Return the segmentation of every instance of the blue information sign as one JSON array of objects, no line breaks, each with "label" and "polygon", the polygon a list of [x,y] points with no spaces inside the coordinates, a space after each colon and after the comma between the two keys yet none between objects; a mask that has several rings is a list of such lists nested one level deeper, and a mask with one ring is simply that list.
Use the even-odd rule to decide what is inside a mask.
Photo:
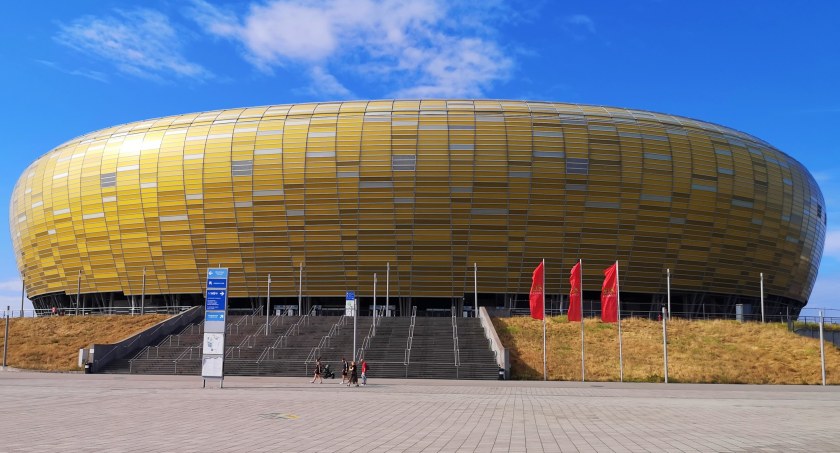
[{"label": "blue information sign", "polygon": [[208,290],[206,298],[206,310],[225,310],[227,290]]},{"label": "blue information sign", "polygon": [[212,268],[208,269],[208,278],[218,278],[227,279],[228,277],[228,269],[226,268]]},{"label": "blue information sign", "polygon": [[227,279],[221,279],[211,278],[207,280],[207,288],[222,289],[227,288]]},{"label": "blue information sign", "polygon": [[346,300],[355,300],[355,293],[352,291],[347,291],[346,294]]},{"label": "blue information sign", "polygon": [[215,321],[224,322],[225,320],[225,314],[222,310],[217,312],[206,312],[205,321],[213,322]]}]

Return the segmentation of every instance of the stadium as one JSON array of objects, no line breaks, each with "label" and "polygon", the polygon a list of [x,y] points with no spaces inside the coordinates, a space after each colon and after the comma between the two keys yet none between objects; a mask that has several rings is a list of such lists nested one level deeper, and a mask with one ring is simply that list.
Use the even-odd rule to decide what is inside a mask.
[{"label": "stadium", "polygon": [[23,172],[14,189],[10,205],[10,226],[18,266],[35,309],[155,307],[202,305],[207,267],[229,267],[231,307],[263,307],[269,294],[271,307],[342,309],[346,291],[355,291],[366,308],[376,293],[379,305],[388,300],[395,316],[406,315],[414,305],[421,311],[470,310],[477,295],[480,306],[510,309],[527,308],[532,269],[545,258],[547,307],[559,311],[568,303],[569,269],[582,259],[585,311],[598,309],[603,269],[618,260],[622,312],[654,312],[665,302],[668,270],[674,314],[732,314],[737,304],[757,306],[762,295],[769,314],[797,314],[809,299],[822,255],[827,221],[822,193],[811,174],[796,160],[760,139],[729,128],[684,117],[630,109],[560,103],[495,100],[385,100],[265,106],[179,115],[115,126],[75,138],[42,155]]}]

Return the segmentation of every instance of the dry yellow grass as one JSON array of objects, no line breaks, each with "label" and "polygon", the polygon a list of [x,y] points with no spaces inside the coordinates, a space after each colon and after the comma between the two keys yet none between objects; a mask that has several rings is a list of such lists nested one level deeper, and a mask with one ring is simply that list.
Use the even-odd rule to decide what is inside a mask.
[{"label": "dry yellow grass", "polygon": [[[669,382],[775,384],[821,384],[819,341],[790,333],[783,324],[742,323],[724,320],[704,321],[673,320],[668,323]],[[624,380],[634,382],[664,382],[661,322],[639,319],[622,320]],[[503,344],[510,349],[511,371],[513,379],[542,379],[542,321],[524,318],[494,318],[493,322]],[[547,318],[547,357],[549,380],[581,380],[580,337],[580,323],[568,323],[565,316]],[[601,323],[598,319],[587,319],[585,323],[586,381],[619,381],[619,368],[617,325]],[[827,342],[826,347],[827,384],[840,384],[840,349]]]},{"label": "dry yellow grass", "polygon": [[[9,341],[7,360],[7,365],[16,368],[36,370],[63,371],[79,370],[78,363],[78,350],[96,343],[114,343],[135,334],[168,318],[168,315],[155,315],[137,316],[68,316],[37,318],[14,318],[9,320]],[[0,320],[0,344],[4,343],[5,320]]]}]

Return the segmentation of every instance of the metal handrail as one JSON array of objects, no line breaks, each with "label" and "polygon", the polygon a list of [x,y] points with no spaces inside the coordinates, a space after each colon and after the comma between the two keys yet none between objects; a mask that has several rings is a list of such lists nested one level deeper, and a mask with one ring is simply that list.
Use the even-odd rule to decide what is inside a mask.
[{"label": "metal handrail", "polygon": [[253,335],[247,335],[240,343],[237,347],[241,348],[244,347],[251,348],[256,344],[256,340]]},{"label": "metal handrail", "polygon": [[283,347],[282,345],[287,342],[288,337],[294,335],[299,335],[300,326],[309,315],[304,315],[294,324],[291,325],[287,330],[285,334],[280,337],[273,343],[271,347],[274,348]]},{"label": "metal handrail", "polygon": [[341,327],[344,323],[345,315],[342,315],[339,319],[331,328],[328,334],[329,338],[330,337],[340,334]]},{"label": "metal handrail", "polygon": [[[201,350],[202,346],[192,346],[185,349],[177,358],[173,359],[174,367],[174,373],[177,374],[177,365],[179,361],[186,360],[191,360],[192,358],[194,348],[200,359]],[[184,357],[188,355],[190,357]]]},{"label": "metal handrail", "polygon": [[456,367],[460,366],[460,359],[458,338],[457,325],[457,318],[455,315],[455,311],[453,306],[452,313],[452,318],[453,338],[453,342],[454,362]]},{"label": "metal handrail", "polygon": [[320,354],[320,346],[315,346],[317,347],[313,347],[304,362],[305,365],[308,365],[309,363],[313,363],[316,361],[316,357]]},{"label": "metal handrail", "polygon": [[416,318],[416,305],[412,309],[411,322],[409,328],[409,334],[407,340],[406,349],[404,359],[404,364],[407,366],[410,362],[410,354],[413,341],[413,336]]}]

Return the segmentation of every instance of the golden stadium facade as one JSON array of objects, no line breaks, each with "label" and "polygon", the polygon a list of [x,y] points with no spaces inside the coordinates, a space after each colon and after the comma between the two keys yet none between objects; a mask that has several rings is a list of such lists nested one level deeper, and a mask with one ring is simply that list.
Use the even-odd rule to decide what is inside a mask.
[{"label": "golden stadium facade", "polygon": [[79,292],[85,306],[123,306],[143,293],[147,304],[201,304],[207,267],[229,267],[232,303],[253,306],[263,303],[270,273],[272,303],[296,303],[302,268],[301,292],[307,304],[343,305],[345,291],[354,290],[363,297],[372,296],[374,273],[378,274],[380,304],[386,293],[386,265],[390,262],[389,295],[403,313],[409,305],[472,305],[474,262],[477,266],[479,301],[482,305],[526,307],[532,269],[545,258],[547,295],[554,305],[568,289],[569,268],[583,258],[585,299],[598,299],[603,269],[618,259],[623,309],[658,309],[666,290],[666,269],[671,269],[675,311],[731,313],[736,303],[759,303],[759,272],[764,274],[765,299],[771,313],[800,309],[807,301],[817,274],[826,232],[825,201],[814,179],[799,162],[760,139],[729,128],[677,116],[628,109],[558,103],[487,100],[390,100],[267,106],[173,116],[117,126],[78,137],[46,153],[26,169],[14,188],[9,217],[17,262],[35,307],[72,306]]}]

